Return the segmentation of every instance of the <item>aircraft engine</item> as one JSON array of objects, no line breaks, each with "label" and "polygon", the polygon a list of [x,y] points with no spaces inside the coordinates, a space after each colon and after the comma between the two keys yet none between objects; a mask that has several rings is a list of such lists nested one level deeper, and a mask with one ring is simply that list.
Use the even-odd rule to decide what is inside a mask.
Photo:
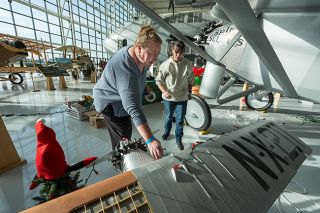
[{"label": "aircraft engine", "polygon": [[120,142],[119,144],[113,152],[111,157],[110,160],[112,163],[113,167],[123,172],[131,170],[142,166],[145,164],[153,161],[153,159],[150,154],[147,153],[147,146],[142,138],[136,139],[131,140],[126,138],[123,138]]}]

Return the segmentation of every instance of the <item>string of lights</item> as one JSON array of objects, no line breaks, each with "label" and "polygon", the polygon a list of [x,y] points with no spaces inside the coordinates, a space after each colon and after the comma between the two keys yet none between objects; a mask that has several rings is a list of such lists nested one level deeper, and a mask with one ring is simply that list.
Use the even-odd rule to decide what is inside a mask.
[{"label": "string of lights", "polygon": [[52,112],[45,112],[37,113],[21,114],[17,114],[13,113],[7,114],[0,114],[0,116],[5,117],[28,117],[43,116],[47,116],[47,115],[51,116],[57,114],[63,113],[67,111],[67,109],[64,110]]}]

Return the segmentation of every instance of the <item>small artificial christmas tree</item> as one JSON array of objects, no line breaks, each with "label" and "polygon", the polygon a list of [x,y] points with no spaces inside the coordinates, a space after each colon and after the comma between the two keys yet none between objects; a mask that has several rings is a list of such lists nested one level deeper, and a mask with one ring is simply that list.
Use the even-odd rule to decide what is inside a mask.
[{"label": "small artificial christmas tree", "polygon": [[39,193],[40,195],[32,199],[41,203],[45,202],[76,190],[83,187],[83,185],[79,185],[83,180],[79,180],[80,172],[74,172],[88,165],[97,159],[97,157],[90,157],[83,160],[75,164],[71,165],[67,164],[63,150],[56,138],[56,135],[53,129],[45,125],[45,119],[39,119],[36,123],[35,127],[36,131],[37,141],[36,164],[37,173],[34,178],[29,188],[31,190],[42,184],[43,186]]},{"label": "small artificial christmas tree", "polygon": [[43,184],[42,188],[40,190],[40,195],[32,198],[34,200],[38,202],[38,204],[42,203],[47,201],[77,190],[83,187],[83,185],[78,185],[82,182],[82,178],[81,180],[79,180],[80,174],[79,170],[78,172],[69,173],[55,180],[46,180],[42,178],[38,178],[33,181],[35,184],[39,185]]}]

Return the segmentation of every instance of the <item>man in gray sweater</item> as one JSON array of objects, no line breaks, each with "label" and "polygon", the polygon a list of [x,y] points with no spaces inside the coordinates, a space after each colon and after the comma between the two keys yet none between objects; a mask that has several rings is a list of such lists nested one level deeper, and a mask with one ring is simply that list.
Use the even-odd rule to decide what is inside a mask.
[{"label": "man in gray sweater", "polygon": [[93,89],[94,104],[97,111],[101,113],[105,118],[110,136],[113,150],[116,147],[122,138],[131,138],[132,131],[131,118],[142,138],[145,140],[151,154],[156,160],[162,157],[163,151],[160,142],[153,136],[144,114],[141,108],[142,104],[142,95],[146,85],[146,71],[156,60],[160,52],[162,40],[151,26],[143,26],[140,31],[134,46],[125,47],[121,49],[113,56],[109,60],[101,77]]}]

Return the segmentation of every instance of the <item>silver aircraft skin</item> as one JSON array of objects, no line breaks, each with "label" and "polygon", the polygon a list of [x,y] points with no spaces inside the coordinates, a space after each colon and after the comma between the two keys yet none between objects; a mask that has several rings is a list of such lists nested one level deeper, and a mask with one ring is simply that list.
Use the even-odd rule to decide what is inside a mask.
[{"label": "silver aircraft skin", "polygon": [[[261,86],[266,90],[279,91],[289,97],[304,99],[319,102],[318,91],[317,87],[315,86],[320,74],[316,72],[319,62],[318,56],[319,48],[319,28],[316,26],[319,24],[320,2],[315,0],[299,1],[284,0],[280,1],[252,0],[217,0],[210,13],[216,17],[226,19],[231,22],[239,33],[247,43],[246,47],[241,58],[241,62],[236,70],[225,69],[225,71],[234,76],[239,77],[251,83]],[[210,47],[206,47],[206,51],[204,51],[187,38],[179,31],[166,22],[149,8],[140,1],[128,1],[164,29],[177,38],[182,40],[195,52],[209,62],[223,68],[229,68],[223,63],[217,61]],[[179,3],[183,2],[187,3],[189,1],[179,1]]]},{"label": "silver aircraft skin", "polygon": [[[309,13],[294,12],[282,14],[269,12],[261,14],[262,17],[261,22],[265,33],[281,63],[288,77],[299,97],[305,98],[317,103],[320,102],[318,82],[320,75],[318,68],[320,64],[319,51],[320,43],[319,44],[320,29],[315,26],[320,20],[320,12],[317,14],[313,12]],[[233,38],[237,36],[240,31],[231,22],[215,30],[208,35],[207,45],[204,45],[207,53],[214,58],[226,66],[226,68],[246,79],[271,91],[283,91],[275,79],[257,55],[243,34],[236,41],[232,43]],[[232,45],[231,49],[221,58],[218,58],[228,45]],[[312,32],[306,30],[312,28]]]}]

